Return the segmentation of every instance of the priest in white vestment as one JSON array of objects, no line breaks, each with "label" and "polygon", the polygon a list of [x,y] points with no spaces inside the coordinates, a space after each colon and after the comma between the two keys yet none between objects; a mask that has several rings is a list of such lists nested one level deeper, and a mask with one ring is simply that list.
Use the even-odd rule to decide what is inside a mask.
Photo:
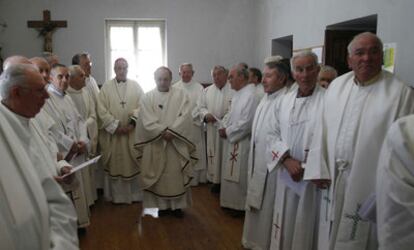
[{"label": "priest in white vestment", "polygon": [[282,97],[286,91],[285,84],[287,79],[288,69],[285,65],[279,62],[270,62],[265,65],[263,79],[264,90],[266,94],[257,107],[253,122],[248,165],[248,185],[246,203],[246,211],[243,230],[242,243],[245,248],[250,249],[265,250],[269,249],[271,240],[272,224],[273,213],[277,176],[277,170],[269,171],[266,162],[266,148],[268,139],[268,135],[270,112]]},{"label": "priest in white vestment", "polygon": [[76,229],[76,216],[73,206],[68,198],[54,180],[49,170],[55,168],[57,163],[44,143],[32,126],[36,122],[33,118],[40,110],[48,97],[45,87],[45,82],[35,67],[28,65],[12,65],[0,76],[0,91],[3,98],[0,108],[0,129],[2,138],[0,146],[2,154],[2,164],[0,178],[1,201],[0,210],[0,218],[2,222],[0,229],[0,249],[78,249],[78,241]]},{"label": "priest in white vestment", "polygon": [[115,78],[108,81],[104,84],[99,94],[98,103],[98,116],[100,120],[99,142],[102,154],[101,163],[105,170],[104,183],[104,195],[106,199],[116,203],[130,203],[142,200],[142,192],[139,187],[138,182],[139,169],[136,157],[136,153],[133,147],[136,132],[135,127],[141,100],[143,95],[143,91],[137,82],[127,78],[128,68],[128,62],[123,58],[118,58],[114,64]]},{"label": "priest in white vestment", "polygon": [[248,69],[249,73],[249,78],[248,82],[251,84],[254,84],[256,89],[255,92],[256,97],[258,102],[259,103],[265,94],[264,87],[262,84],[262,73],[259,69],[255,68],[250,68]]},{"label": "priest in white vestment", "polygon": [[228,71],[222,66],[217,65],[212,70],[212,76],[214,83],[205,89],[199,99],[197,105],[197,117],[200,123],[204,122],[206,125],[206,133],[207,173],[207,180],[213,184],[211,191],[215,193],[219,193],[221,180],[221,165],[223,146],[223,140],[219,135],[218,131],[220,123],[224,116],[228,111],[234,91],[230,88],[230,84],[227,83]]},{"label": "priest in white vestment", "polygon": [[382,58],[382,43],[376,35],[367,32],[356,36],[348,46],[348,63],[352,71],[337,78],[330,85],[325,98],[322,115],[318,129],[315,133],[314,142],[310,150],[304,178],[316,182],[318,186],[326,188],[331,181],[326,200],[322,198],[321,209],[321,218],[325,218],[332,225],[329,237],[329,249],[335,250],[350,249],[378,249],[377,239],[376,224],[362,218],[359,213],[361,207],[375,191],[376,173],[381,146],[383,142],[387,131],[393,122],[400,117],[413,113],[414,109],[414,94],[412,90],[390,73],[381,70]]},{"label": "priest in white vestment", "polygon": [[[51,71],[51,84],[49,84],[47,89],[50,97],[46,102],[44,109],[47,113],[54,121],[58,125],[54,131],[55,140],[58,145],[58,150],[68,162],[75,166],[85,162],[87,155],[89,142],[85,122],[77,110],[76,106],[69,95],[65,92],[68,87],[70,75],[67,67],[60,64],[55,64]],[[71,198],[74,203],[78,216],[78,221],[79,227],[86,227],[90,223],[89,218],[90,214],[88,205],[93,201],[93,190],[90,189],[90,176],[88,172],[84,170],[75,173],[76,181],[69,185],[63,185],[64,189]]]},{"label": "priest in white vestment", "polygon": [[[98,135],[98,130],[97,121],[96,110],[93,98],[88,94],[85,85],[85,74],[81,67],[77,65],[73,65],[69,67],[70,78],[69,85],[66,92],[72,99],[79,113],[82,117],[86,124],[87,133],[90,144],[89,143],[88,158],[92,158],[96,155]],[[97,199],[97,194],[95,182],[95,165],[93,165],[80,171],[85,172],[85,174],[90,176],[89,183],[85,183],[85,190],[87,190],[88,197],[88,206],[92,205]]]},{"label": "priest in white vestment", "polygon": [[[91,73],[92,69],[92,65],[91,54],[84,52],[76,54],[72,58],[72,65],[79,65],[85,73],[85,87],[82,91],[89,94],[92,100],[95,107],[95,112],[97,113],[98,100],[99,90],[100,87]],[[94,177],[94,181],[97,188],[103,189],[104,185],[104,171],[100,160],[99,162],[90,167],[91,171],[95,171]],[[93,152],[97,152],[92,144],[92,147]],[[89,126],[88,131],[89,133],[90,128]],[[99,122],[99,120],[96,121]],[[98,149],[100,148],[95,148]]]},{"label": "priest in white vestment", "polygon": [[318,77],[318,81],[321,86],[326,89],[327,89],[329,85],[338,75],[336,69],[331,66],[327,65],[322,65]]},{"label": "priest in white vestment", "polygon": [[180,64],[179,73],[181,80],[172,85],[173,87],[185,89],[187,91],[190,98],[190,110],[192,118],[191,134],[189,138],[196,146],[198,156],[199,160],[194,167],[194,177],[192,181],[192,186],[196,186],[200,183],[207,183],[206,167],[207,163],[206,156],[204,127],[204,123],[198,119],[198,114],[197,103],[199,99],[203,92],[203,87],[200,83],[193,80],[194,70],[192,64],[188,63]]},{"label": "priest in white vestment", "polygon": [[278,177],[273,218],[271,249],[293,249],[297,250],[316,249],[317,221],[316,219],[318,208],[316,187],[311,182],[302,180],[302,177],[306,163],[306,159],[315,129],[317,125],[315,119],[323,104],[324,89],[317,84],[317,79],[319,68],[317,56],[311,52],[304,52],[294,55],[291,60],[292,72],[297,84],[294,90],[290,90],[271,111],[271,116],[268,122],[269,126],[269,141],[266,150],[266,159],[269,168],[277,167]]},{"label": "priest in white vestment", "polygon": [[378,237],[380,250],[407,250],[412,249],[414,240],[414,208],[412,204],[414,197],[414,115],[410,115],[399,119],[391,126],[384,141],[379,160],[376,188]]},{"label": "priest in white vestment", "polygon": [[91,74],[92,65],[90,53],[83,53],[79,53],[73,56],[72,59],[72,65],[78,65],[81,67],[85,74],[85,84],[86,88],[85,89],[91,96],[95,106],[97,105],[97,101],[99,93],[99,88],[97,83],[93,76]]},{"label": "priest in white vestment", "polygon": [[139,165],[141,169],[140,180],[140,185],[144,191],[143,208],[160,208],[159,216],[165,215],[170,212],[177,217],[183,217],[182,209],[192,205],[190,183],[193,177],[193,167],[197,160],[195,146],[189,139],[191,122],[190,115],[190,99],[186,91],[179,88],[171,87],[172,72],[166,67],[160,67],[155,71],[154,76],[157,88],[147,93],[142,101],[142,109],[140,114],[137,138],[137,142],[135,146],[138,152]]},{"label": "priest in white vestment", "polygon": [[[55,138],[53,135],[58,127],[53,119],[48,115],[46,111],[42,108],[38,114],[33,118],[37,121],[31,124],[36,125],[32,127],[40,134],[48,148],[51,154],[51,157],[58,162],[56,169],[51,169],[51,173],[55,179],[58,183],[62,183],[71,184],[73,178],[66,178],[64,181],[60,176],[70,172],[70,170],[72,167],[67,161],[63,159],[63,155],[59,153],[59,152]],[[50,80],[50,66],[48,62],[44,58],[40,57],[34,57],[30,58],[30,62],[37,68],[39,72],[42,76],[46,84],[49,84]]]},{"label": "priest in white vestment", "polygon": [[244,211],[247,191],[247,166],[250,143],[250,138],[251,128],[257,104],[257,100],[255,94],[255,86],[252,84],[248,84],[248,73],[247,69],[241,68],[236,66],[231,69],[229,76],[231,88],[235,90],[231,103],[229,112],[223,120],[219,133],[221,137],[227,139],[224,145],[222,164],[221,191],[220,192],[220,206],[235,210]]}]

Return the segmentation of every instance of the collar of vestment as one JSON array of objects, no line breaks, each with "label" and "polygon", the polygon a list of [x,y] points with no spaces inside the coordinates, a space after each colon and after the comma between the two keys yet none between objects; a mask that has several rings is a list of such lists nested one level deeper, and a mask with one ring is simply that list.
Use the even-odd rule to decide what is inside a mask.
[{"label": "collar of vestment", "polygon": [[242,88],[235,92],[239,92],[241,93],[245,91],[248,91],[252,89],[256,90],[255,89],[255,85],[253,84],[246,84],[246,85],[242,87]]},{"label": "collar of vestment", "polygon": [[75,89],[70,86],[69,86],[67,90],[65,91],[68,93],[73,93],[78,94],[82,93],[82,88],[78,90]]},{"label": "collar of vestment", "polygon": [[127,79],[125,80],[119,80],[115,78],[115,82],[119,84],[122,83],[126,83]]},{"label": "collar of vestment", "polygon": [[267,99],[270,100],[274,99],[280,94],[286,90],[286,87],[284,87],[270,94],[267,94]]},{"label": "collar of vestment", "polygon": [[17,118],[18,122],[25,127],[28,127],[29,125],[30,118],[27,118],[20,115],[16,113],[9,109],[6,105],[2,103],[2,104],[6,111],[11,113],[10,114]]},{"label": "collar of vestment", "polygon": [[309,94],[305,95],[305,96],[301,94],[300,89],[298,86],[296,98],[302,98],[312,96],[312,95],[316,88],[317,84],[317,82],[314,87],[310,92]]},{"label": "collar of vestment", "polygon": [[53,93],[62,98],[67,94],[64,92],[62,92],[53,85],[54,84],[49,84],[48,87],[48,91],[49,91]]},{"label": "collar of vestment", "polygon": [[364,82],[361,82],[357,80],[355,76],[354,77],[354,83],[359,86],[363,87],[368,86],[377,82],[377,80],[381,77],[382,73],[382,69],[379,73],[370,79]]}]

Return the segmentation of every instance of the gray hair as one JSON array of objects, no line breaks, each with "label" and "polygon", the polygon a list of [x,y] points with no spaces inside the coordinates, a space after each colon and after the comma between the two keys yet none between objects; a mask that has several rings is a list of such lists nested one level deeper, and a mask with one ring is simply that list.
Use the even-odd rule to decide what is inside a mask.
[{"label": "gray hair", "polygon": [[244,63],[240,63],[238,64],[234,67],[236,70],[238,76],[242,76],[245,80],[248,80],[249,78],[249,72],[247,68],[245,68],[242,64]]},{"label": "gray hair", "polygon": [[290,71],[289,66],[285,63],[281,61],[271,61],[264,64],[270,69],[276,69],[278,73],[284,75],[285,77],[285,82],[287,81],[290,76]]},{"label": "gray hair", "polygon": [[70,76],[77,76],[83,71],[81,67],[78,65],[72,65],[68,67],[69,72]]},{"label": "gray hair", "polygon": [[194,73],[193,65],[190,63],[182,63],[179,67],[179,73],[181,73],[182,66],[183,67],[188,66],[188,68],[189,66]]},{"label": "gray hair", "polygon": [[3,63],[3,69],[4,71],[9,67],[12,65],[19,64],[31,64],[31,63],[28,58],[20,55],[14,55],[6,58]]},{"label": "gray hair", "polygon": [[223,72],[227,75],[228,74],[228,70],[223,66],[219,65],[215,65],[211,71],[211,73],[212,75],[214,71],[218,70]]},{"label": "gray hair", "polygon": [[294,55],[293,56],[290,61],[291,69],[293,71],[295,71],[294,62],[296,59],[306,57],[312,57],[314,65],[317,66],[318,66],[318,58],[316,54],[309,50],[304,50],[306,51],[302,51]]},{"label": "gray hair", "polygon": [[335,76],[335,78],[336,78],[338,74],[336,69],[331,66],[327,65],[321,65],[320,70],[320,72],[318,73],[325,72],[333,72]]},{"label": "gray hair", "polygon": [[26,74],[30,71],[38,72],[37,68],[31,64],[15,64],[7,67],[7,68],[0,76],[0,95],[3,99],[7,99],[8,98],[10,94],[10,90],[15,86],[23,86],[27,85],[28,78],[28,74]]},{"label": "gray hair", "polygon": [[373,33],[369,32],[364,32],[355,36],[348,45],[347,48],[347,49],[349,56],[352,52],[357,41],[363,37],[369,37],[374,38],[374,39],[379,47],[380,47],[381,52],[383,49],[383,44],[381,40],[378,36]]},{"label": "gray hair", "polygon": [[270,56],[266,58],[265,57],[264,64],[266,64],[272,62],[276,62],[282,60],[283,58],[282,56],[278,55],[273,55],[275,56]]}]

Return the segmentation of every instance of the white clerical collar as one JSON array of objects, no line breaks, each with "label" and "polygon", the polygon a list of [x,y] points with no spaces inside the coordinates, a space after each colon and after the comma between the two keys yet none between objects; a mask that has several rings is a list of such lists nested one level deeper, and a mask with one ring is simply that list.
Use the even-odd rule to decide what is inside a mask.
[{"label": "white clerical collar", "polygon": [[75,89],[70,86],[67,87],[69,88],[65,91],[69,93],[74,93],[78,94],[82,93],[82,88],[78,90]]},{"label": "white clerical collar", "polygon": [[66,93],[61,91],[54,86],[53,84],[49,84],[48,87],[48,91],[49,91],[63,98],[64,97]]},{"label": "white clerical collar", "polygon": [[285,87],[282,88],[270,94],[267,94],[267,99],[273,99],[275,98],[287,88]]},{"label": "white clerical collar", "polygon": [[126,83],[127,80],[123,81],[123,80],[118,81],[115,77],[115,81],[117,84]]}]

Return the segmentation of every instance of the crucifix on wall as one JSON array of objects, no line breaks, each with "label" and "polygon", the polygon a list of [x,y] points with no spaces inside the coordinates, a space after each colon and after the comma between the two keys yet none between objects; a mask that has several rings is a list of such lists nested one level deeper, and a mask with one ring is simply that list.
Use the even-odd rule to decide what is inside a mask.
[{"label": "crucifix on wall", "polygon": [[63,28],[67,27],[67,22],[62,20],[52,21],[51,18],[50,11],[48,10],[44,10],[43,13],[43,20],[39,21],[28,21],[27,24],[29,28],[35,28],[39,30],[39,36],[42,36],[44,39],[44,46],[43,48],[45,52],[52,52],[53,48],[52,47],[52,36],[54,31],[58,28]]}]

